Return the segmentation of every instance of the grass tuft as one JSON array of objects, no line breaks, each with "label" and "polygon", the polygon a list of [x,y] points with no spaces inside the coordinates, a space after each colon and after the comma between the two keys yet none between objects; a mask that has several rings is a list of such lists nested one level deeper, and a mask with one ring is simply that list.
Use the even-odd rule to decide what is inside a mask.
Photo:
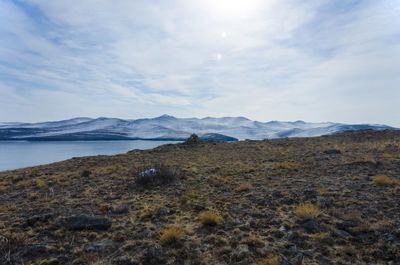
[{"label": "grass tuft", "polygon": [[302,203],[296,207],[295,212],[296,216],[303,220],[308,219],[313,219],[317,218],[320,215],[321,211],[319,207],[318,206],[311,203]]},{"label": "grass tuft", "polygon": [[391,178],[387,176],[383,175],[378,175],[380,176],[374,176],[372,180],[375,185],[380,186],[391,186],[395,184],[395,181]]},{"label": "grass tuft", "polygon": [[258,261],[257,262],[256,264],[259,265],[279,265],[279,259],[277,255],[271,254],[269,255],[265,258]]},{"label": "grass tuft", "polygon": [[242,192],[252,190],[254,188],[252,184],[249,182],[242,182],[244,183],[240,184],[236,190],[239,192]]},{"label": "grass tuft", "polygon": [[160,236],[160,243],[163,245],[169,245],[177,242],[182,239],[182,238],[184,234],[183,230],[179,227],[177,226],[170,226],[161,231]]},{"label": "grass tuft", "polygon": [[200,213],[199,215],[199,219],[202,224],[206,226],[214,226],[219,224],[223,222],[223,217],[218,213],[214,211],[208,210],[210,211],[205,211]]}]

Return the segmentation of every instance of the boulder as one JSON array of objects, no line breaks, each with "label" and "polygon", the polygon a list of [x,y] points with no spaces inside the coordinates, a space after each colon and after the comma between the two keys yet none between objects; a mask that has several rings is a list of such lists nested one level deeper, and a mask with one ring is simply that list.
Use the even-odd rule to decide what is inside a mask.
[{"label": "boulder", "polygon": [[112,221],[108,218],[101,216],[78,215],[74,216],[68,217],[64,219],[64,223],[65,227],[69,230],[75,231],[82,230],[106,230],[110,228],[112,223]]}]

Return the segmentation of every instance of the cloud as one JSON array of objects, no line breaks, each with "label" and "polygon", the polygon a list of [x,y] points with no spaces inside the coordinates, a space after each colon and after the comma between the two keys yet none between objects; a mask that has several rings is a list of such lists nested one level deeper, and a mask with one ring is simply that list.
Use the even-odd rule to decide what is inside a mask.
[{"label": "cloud", "polygon": [[[117,1],[97,0],[73,1],[31,0],[27,1],[0,1],[0,69],[1,109],[9,108],[9,101],[16,106],[0,114],[0,121],[61,119],[76,116],[114,116],[124,118],[148,117],[166,113],[182,117],[193,116],[229,116],[238,115],[260,120],[268,119],[386,123],[400,126],[398,119],[394,117],[400,103],[399,80],[396,64],[400,61],[400,4],[396,0],[372,1],[348,1],[344,4],[336,1],[253,0],[221,1]],[[49,111],[54,109],[50,117]]]}]

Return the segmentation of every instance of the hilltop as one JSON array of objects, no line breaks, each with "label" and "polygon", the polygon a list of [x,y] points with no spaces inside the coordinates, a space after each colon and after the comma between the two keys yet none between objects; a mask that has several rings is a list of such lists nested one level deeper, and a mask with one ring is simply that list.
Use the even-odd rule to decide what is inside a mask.
[{"label": "hilltop", "polygon": [[[134,150],[122,155],[75,158],[53,164],[10,171],[0,172],[0,264],[109,264],[118,265],[141,264],[362,264],[400,264],[400,131],[385,130],[351,132],[312,138],[297,138],[257,141],[221,142],[207,142],[167,145],[150,150]],[[146,179],[154,168],[163,170],[159,178]]]}]

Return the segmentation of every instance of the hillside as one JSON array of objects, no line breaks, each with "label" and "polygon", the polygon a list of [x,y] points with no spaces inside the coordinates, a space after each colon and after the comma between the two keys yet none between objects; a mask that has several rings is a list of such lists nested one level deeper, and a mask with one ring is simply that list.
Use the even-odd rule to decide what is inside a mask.
[{"label": "hillside", "polygon": [[[334,264],[400,264],[400,131],[385,130],[352,132],[313,138],[297,138],[257,141],[219,142],[167,145],[151,150],[140,151],[136,150],[120,155],[77,158],[53,164],[0,173],[0,264],[110,264],[117,265],[140,264]],[[148,180],[152,168],[163,164],[160,179]]]},{"label": "hillside", "polygon": [[197,134],[203,139],[209,139],[227,141],[231,141],[248,139],[257,140],[288,137],[309,137],[333,134],[345,131],[372,129],[376,130],[394,129],[385,125],[361,124],[345,124],[328,122],[320,123],[310,123],[302,121],[289,122],[275,121],[265,122],[253,121],[243,117],[229,117],[217,118],[207,117],[202,119],[194,118],[177,118],[166,114],[159,117],[147,119],[127,120],[112,118],[77,118],[61,121],[38,123],[0,123],[0,140],[26,140],[37,141],[50,140],[55,141],[94,140],[126,140],[131,139],[154,140],[183,140],[193,133]]}]

